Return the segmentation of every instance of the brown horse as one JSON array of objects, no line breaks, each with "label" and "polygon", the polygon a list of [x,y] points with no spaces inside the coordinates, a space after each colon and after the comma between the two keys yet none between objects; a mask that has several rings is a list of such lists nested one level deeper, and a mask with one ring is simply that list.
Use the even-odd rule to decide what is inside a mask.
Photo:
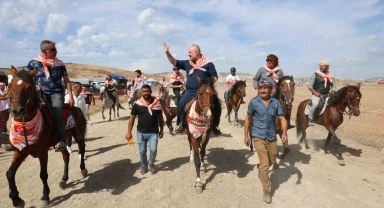
[{"label": "brown horse", "polygon": [[[226,102],[227,112],[226,118],[227,117],[228,117],[228,121],[231,125],[230,113],[231,115],[232,109],[233,109],[235,113],[235,118],[234,125],[237,126],[241,127],[241,126],[238,122],[238,111],[240,107],[241,101],[242,98],[246,96],[246,81],[242,81],[240,80],[234,84],[231,90],[229,97],[229,102]],[[228,100],[226,96],[226,94],[224,91],[224,97],[226,101]]]},{"label": "brown horse", "polygon": [[190,162],[194,159],[197,177],[195,183],[195,189],[197,193],[202,193],[204,185],[201,181],[200,176],[200,167],[203,167],[204,163],[204,159],[206,151],[206,147],[209,141],[209,136],[211,132],[211,128],[213,123],[213,105],[214,97],[216,92],[214,88],[214,84],[210,78],[201,79],[200,77],[197,77],[199,88],[196,97],[190,101],[189,101],[187,105],[189,109],[186,111],[187,128],[186,128],[191,151],[190,158]]},{"label": "brown horse", "polygon": [[[286,118],[287,122],[288,129],[292,127],[290,123],[292,106],[294,100],[295,86],[294,80],[293,76],[284,76],[284,77],[280,79],[276,86],[276,93],[272,96],[276,99],[279,100],[280,103],[284,112],[284,117]],[[281,138],[283,132],[282,125],[280,120],[277,116],[275,121],[276,127],[276,132],[280,137]],[[279,155],[279,159],[283,159],[289,154],[290,150],[288,145],[288,141],[287,141],[282,145],[284,146],[284,150],[283,154]],[[251,151],[253,151],[253,142],[251,142],[250,147]]]},{"label": "brown horse", "polygon": [[164,86],[160,85],[160,92],[161,90],[164,92],[160,99],[160,102],[164,113],[166,117],[166,124],[169,130],[169,132],[172,136],[174,135],[173,131],[172,120],[177,116],[178,108],[179,107],[175,107],[171,106],[171,100],[173,96],[172,96],[167,93],[169,92],[165,90]]},{"label": "brown horse", "polygon": [[[49,199],[50,190],[47,181],[48,175],[47,171],[48,155],[48,150],[54,143],[54,132],[46,116],[44,116],[43,109],[41,112],[38,105],[36,88],[33,79],[36,73],[36,69],[29,72],[23,71],[17,72],[16,68],[12,67],[11,71],[13,78],[10,84],[10,91],[11,113],[15,122],[23,122],[26,126],[29,121],[37,117],[40,111],[41,113],[43,121],[41,133],[38,136],[38,140],[33,143],[28,144],[27,135],[25,135],[25,147],[20,150],[14,146],[14,154],[12,163],[6,174],[8,180],[10,193],[9,196],[12,200],[14,207],[25,207],[25,202],[19,197],[19,193],[16,186],[15,177],[17,171],[19,167],[27,157],[29,155],[39,158],[40,164],[40,177],[43,183],[43,196],[41,199],[46,207],[49,203]],[[87,174],[87,170],[85,167],[84,159],[85,145],[84,141],[86,129],[86,121],[80,109],[76,107],[69,108],[71,114],[74,118],[75,122],[75,126],[64,131],[64,138],[67,138],[70,132],[78,144],[81,155],[80,169],[84,178]],[[60,187],[65,188],[66,182],[68,179],[68,174],[69,154],[66,150],[62,152],[63,158],[65,164],[63,177],[60,183]],[[24,127],[24,135],[27,131],[25,125]]]},{"label": "brown horse", "polygon": [[[342,88],[329,98],[328,102],[323,114],[318,117],[315,121],[316,123],[325,127],[329,132],[324,146],[324,150],[327,155],[328,153],[327,146],[331,139],[334,138],[337,149],[337,158],[340,165],[345,165],[340,149],[340,145],[341,141],[335,133],[336,129],[343,123],[343,113],[350,116],[360,116],[360,111],[359,106],[362,95],[360,91],[360,82],[357,86],[353,86],[349,85]],[[304,140],[306,148],[310,149],[307,143],[306,138],[306,129],[309,128],[307,115],[305,113],[305,108],[310,103],[310,98],[301,102],[298,107],[296,124],[297,138],[301,136],[300,141],[301,142]],[[348,112],[345,110],[348,106]]]}]

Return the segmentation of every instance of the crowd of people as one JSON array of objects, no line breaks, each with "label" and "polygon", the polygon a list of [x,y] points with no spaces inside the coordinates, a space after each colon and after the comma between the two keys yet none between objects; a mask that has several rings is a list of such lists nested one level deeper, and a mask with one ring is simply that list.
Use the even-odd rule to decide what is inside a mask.
[{"label": "crowd of people", "polygon": [[[257,71],[253,80],[253,86],[259,94],[249,102],[244,128],[244,142],[248,147],[251,137],[259,157],[258,170],[264,193],[264,202],[271,203],[271,183],[268,176],[268,168],[275,163],[277,150],[276,141],[275,121],[277,116],[281,121],[283,129],[282,142],[287,141],[287,125],[280,102],[274,98],[278,81],[285,75],[279,65],[279,61],[277,55],[269,54],[266,60],[266,64]],[[71,146],[72,142],[71,134],[68,138],[63,138],[64,128],[62,110],[64,103],[80,108],[86,120],[90,126],[89,108],[91,104],[95,105],[94,93],[88,88],[77,82],[72,85],[68,76],[64,63],[56,57],[57,53],[56,42],[45,40],[40,43],[41,54],[29,62],[27,67],[27,71],[37,70],[34,78],[39,91],[44,94],[52,109],[56,141],[54,147],[58,151],[65,151],[72,152]],[[128,124],[127,140],[132,139],[132,130],[137,117],[138,121],[136,135],[137,142],[139,146],[141,165],[141,173],[145,175],[149,170],[152,174],[156,173],[154,162],[157,154],[158,139],[162,138],[164,122],[160,102],[157,96],[153,96],[151,86],[147,84],[147,79],[140,70],[135,70],[136,78],[127,80],[127,95],[134,93],[137,98],[133,106]],[[169,78],[163,77],[159,84],[166,89],[171,88],[177,98],[178,109],[176,133],[182,133],[186,127],[184,107],[190,99],[197,96],[198,86],[198,78],[210,78],[214,84],[218,80],[218,74],[215,66],[207,57],[203,55],[199,46],[195,44],[191,45],[188,52],[189,59],[179,60],[172,56],[166,43],[163,44],[164,51],[168,60],[172,65],[172,73]],[[336,88],[333,75],[329,71],[329,63],[324,61],[320,63],[320,68],[311,78],[309,89],[312,94],[312,105],[309,124],[313,124],[313,114],[321,95],[335,92]],[[9,97],[4,83],[0,83],[0,133],[7,132],[6,124],[9,117]],[[222,134],[219,127],[221,114],[221,106],[217,93],[214,97],[212,132],[217,135]],[[235,67],[232,67],[226,79],[227,85],[226,97],[229,97],[230,91],[234,84],[240,80]],[[105,85],[108,90],[117,90],[117,86],[114,80],[108,74]],[[187,80],[180,71],[186,71]],[[61,82],[64,78],[66,92]],[[147,146],[149,150],[149,162],[147,158]],[[246,103],[242,100],[241,104]]]}]

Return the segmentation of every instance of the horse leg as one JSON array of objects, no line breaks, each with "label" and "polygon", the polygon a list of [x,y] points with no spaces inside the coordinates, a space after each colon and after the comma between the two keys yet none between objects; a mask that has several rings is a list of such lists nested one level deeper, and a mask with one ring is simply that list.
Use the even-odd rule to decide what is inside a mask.
[{"label": "horse leg", "polygon": [[105,119],[104,112],[104,105],[102,105],[102,115],[103,121]]},{"label": "horse leg", "polygon": [[201,181],[200,170],[201,164],[199,152],[199,145],[197,139],[191,138],[192,142],[192,145],[194,153],[194,157],[196,172],[197,177],[196,178],[195,185],[195,189],[196,193],[202,193],[203,189],[203,184]]},{"label": "horse leg", "polygon": [[[288,141],[284,142],[286,143],[283,143],[284,150],[283,154],[278,157],[281,161],[283,159],[289,154],[290,150],[290,149],[288,145]],[[282,138],[282,133],[283,132],[279,133],[280,138]]]},{"label": "horse leg", "polygon": [[166,118],[166,124],[168,128],[171,135],[173,136],[174,135],[173,131],[172,120],[170,117],[170,115],[167,115]]},{"label": "horse leg", "polygon": [[226,106],[227,104],[227,111],[228,121],[230,125],[231,123],[230,115],[231,113],[232,109],[231,105],[227,103]]},{"label": "horse leg", "polygon": [[15,182],[15,176],[18,169],[22,163],[26,158],[29,155],[21,154],[20,152],[16,151],[14,151],[14,155],[12,163],[8,170],[6,174],[9,186],[9,191],[10,189],[9,196],[12,201],[14,207],[23,207],[25,206],[25,202],[19,197],[19,193]]},{"label": "horse leg", "polygon": [[192,146],[191,136],[188,135],[188,139],[190,148],[190,162],[191,164],[194,160],[194,152]]},{"label": "horse leg", "polygon": [[203,144],[202,145],[202,149],[201,147],[200,153],[201,159],[200,157],[201,161],[201,168],[202,166],[205,170],[204,165],[205,165],[204,160],[206,152],[206,147],[209,141],[209,136],[207,132],[207,137]]},{"label": "horse leg", "polygon": [[59,184],[60,188],[65,189],[66,182],[68,181],[68,176],[69,162],[70,156],[68,152],[69,151],[62,151],[62,155],[64,162],[64,173],[62,177],[62,179]]},{"label": "horse leg", "polygon": [[114,104],[113,111],[114,115],[114,119],[116,119],[116,106],[118,110],[118,107],[115,105]]},{"label": "horse leg", "polygon": [[332,136],[334,138],[337,150],[337,157],[339,165],[343,166],[345,165],[344,158],[343,159],[342,154],[340,148],[341,140],[338,138],[333,129],[329,128],[327,128],[329,132]]},{"label": "horse leg", "polygon": [[233,111],[235,112],[235,126],[241,127],[241,126],[238,122],[238,109]]},{"label": "horse leg", "polygon": [[111,119],[112,107],[111,107],[109,112],[110,118],[109,116],[109,121],[111,121]]},{"label": "horse leg", "polygon": [[327,148],[328,145],[332,137],[332,134],[330,133],[329,132],[324,146],[324,150],[325,154],[329,154],[329,152]]},{"label": "horse leg", "polygon": [[[78,145],[79,150],[80,162],[80,168],[82,176],[85,177],[87,176],[88,172],[85,166],[85,145],[85,126],[82,126],[84,127],[78,129],[77,132],[78,132],[77,134],[73,134],[73,136],[75,140]],[[75,129],[77,127],[76,125]]]},{"label": "horse leg", "polygon": [[[41,168],[40,173],[40,177],[43,183],[43,195],[41,199],[43,202],[43,207],[44,207],[48,206],[50,198],[49,199],[50,189],[47,182],[48,176],[47,170],[48,156],[48,152],[45,151],[39,155],[40,166]],[[61,183],[60,184],[61,186]]]}]

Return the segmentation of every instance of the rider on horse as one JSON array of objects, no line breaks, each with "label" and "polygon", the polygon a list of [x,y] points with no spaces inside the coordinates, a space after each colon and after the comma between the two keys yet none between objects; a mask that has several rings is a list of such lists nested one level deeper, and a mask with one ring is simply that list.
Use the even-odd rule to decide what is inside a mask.
[{"label": "rider on horse", "polygon": [[280,79],[284,76],[282,69],[279,66],[278,58],[277,56],[273,54],[269,54],[266,60],[267,64],[259,69],[253,79],[253,84],[255,89],[258,89],[259,84],[262,80],[266,80],[272,83],[273,87],[271,95],[272,97],[275,95],[276,91],[276,85]]},{"label": "rider on horse", "polygon": [[313,126],[314,124],[313,118],[320,101],[324,95],[330,94],[334,94],[336,90],[335,80],[333,75],[332,74],[329,70],[329,63],[326,61],[321,61],[319,65],[320,65],[320,69],[316,71],[310,79],[309,85],[309,89],[312,93],[311,100],[312,104],[309,111],[308,120],[308,125]]},{"label": "rider on horse", "polygon": [[74,102],[70,80],[64,63],[56,57],[57,54],[56,43],[52,41],[48,40],[43,40],[40,45],[41,55],[40,55],[29,62],[27,66],[27,70],[31,71],[35,68],[37,69],[35,77],[36,85],[37,90],[41,91],[44,95],[50,105],[51,109],[54,126],[55,134],[56,141],[54,146],[57,151],[66,151],[66,144],[62,141],[64,141],[64,121],[62,113],[62,110],[64,102],[64,90],[61,79],[63,79],[69,95],[68,103],[73,106]]},{"label": "rider on horse", "polygon": [[173,67],[173,73],[171,74],[170,83],[170,88],[173,88],[173,92],[177,99],[176,104],[178,107],[178,102],[179,102],[182,96],[182,92],[180,91],[184,90],[185,86],[185,83],[183,74],[181,73],[180,72],[179,68],[175,67]]},{"label": "rider on horse", "polygon": [[107,75],[106,82],[105,81],[105,86],[108,91],[112,92],[117,90],[117,84],[115,80],[113,79],[112,79],[111,75]]},{"label": "rider on horse", "polygon": [[[183,126],[185,119],[185,115],[184,108],[189,100],[197,95],[198,87],[198,82],[197,77],[200,77],[202,79],[207,78],[211,78],[213,82],[216,82],[218,77],[214,64],[210,61],[202,54],[198,45],[194,44],[189,48],[189,54],[190,60],[177,60],[171,55],[169,51],[169,47],[164,42],[164,50],[170,63],[178,68],[186,71],[188,77],[186,85],[186,90],[179,102],[178,110],[177,123],[178,127],[175,131],[180,134],[183,130]],[[221,106],[217,95],[215,95],[214,102],[214,107],[213,111],[214,119],[213,133],[217,135],[222,133],[221,132],[218,127],[220,122],[221,110]]]},{"label": "rider on horse", "polygon": [[164,94],[168,89],[167,90],[168,86],[168,82],[164,79],[166,78],[164,76],[161,81],[158,83],[163,87],[164,91],[159,90],[161,91],[159,91],[159,95],[161,98]]},{"label": "rider on horse", "polygon": [[[237,75],[236,74],[236,68],[234,67],[233,66],[230,70],[231,74],[228,75],[226,79],[227,85],[229,87],[226,91],[226,102],[229,102],[229,99],[230,93],[234,84],[240,80],[239,76]],[[241,103],[239,104],[244,104],[245,102],[243,101],[243,97],[241,97]]]},{"label": "rider on horse", "polygon": [[136,75],[135,79],[134,86],[136,90],[136,92],[138,96],[138,98],[141,98],[141,89],[144,84],[147,84],[147,78],[142,74],[141,70],[136,70]]}]

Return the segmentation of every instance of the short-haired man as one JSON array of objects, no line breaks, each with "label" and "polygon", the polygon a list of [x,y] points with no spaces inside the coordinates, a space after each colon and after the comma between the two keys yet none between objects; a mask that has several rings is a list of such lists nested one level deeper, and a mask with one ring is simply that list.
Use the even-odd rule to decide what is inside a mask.
[{"label": "short-haired man", "polygon": [[64,89],[62,83],[62,79],[63,79],[67,89],[69,96],[68,104],[73,107],[74,102],[72,92],[70,80],[64,63],[56,57],[57,54],[56,43],[52,41],[48,40],[43,40],[40,45],[41,55],[40,55],[29,62],[27,66],[27,70],[30,71],[36,68],[36,73],[35,77],[37,89],[41,91],[45,96],[52,109],[53,118],[55,134],[56,141],[55,142],[55,147],[56,151],[66,151],[66,144],[62,141],[64,141],[64,123],[62,114],[62,110],[64,103]]},{"label": "short-haired man", "polygon": [[138,96],[138,98],[141,98],[141,89],[143,85],[147,84],[147,78],[142,74],[141,70],[137,70],[135,71],[136,75],[134,85],[134,86],[136,90],[136,92]]},{"label": "short-haired man", "polygon": [[[254,143],[254,146],[257,152],[259,160],[259,164],[257,165],[259,173],[259,178],[262,184],[264,193],[263,198],[264,202],[271,203],[271,183],[268,174],[268,170],[276,161],[277,150],[276,128],[275,123],[277,115],[280,120],[282,125],[283,133],[281,139],[284,144],[287,140],[287,122],[284,116],[284,113],[278,100],[270,96],[272,90],[273,84],[266,80],[264,80],[258,83],[258,88],[257,88],[259,95],[252,99],[249,104],[244,126],[244,133],[245,137],[244,142],[248,147],[250,143],[249,130],[251,130],[251,136]],[[249,124],[253,123],[252,128]]]},{"label": "short-haired man", "polygon": [[[142,96],[139,100],[135,102],[132,108],[131,114],[128,125],[128,132],[125,138],[129,141],[132,137],[132,130],[136,117],[138,117],[137,134],[137,142],[139,146],[140,154],[141,165],[141,169],[140,173],[144,174],[148,171],[148,167],[152,175],[156,173],[154,164],[157,153],[157,149],[158,139],[163,137],[163,130],[164,122],[162,112],[162,108],[160,103],[155,96],[152,96],[152,91],[150,85],[143,85],[141,88],[141,92]],[[149,167],[148,165],[147,156],[147,145],[150,153],[149,156]]]}]

